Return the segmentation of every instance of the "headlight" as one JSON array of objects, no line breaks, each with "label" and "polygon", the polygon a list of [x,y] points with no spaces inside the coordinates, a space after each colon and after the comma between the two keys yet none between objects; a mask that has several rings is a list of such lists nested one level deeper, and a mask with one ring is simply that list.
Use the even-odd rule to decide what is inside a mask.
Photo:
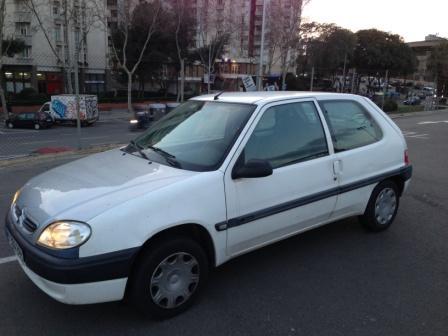
[{"label": "headlight", "polygon": [[137,124],[138,122],[138,120],[134,119],[130,120],[130,123],[133,124]]},{"label": "headlight", "polygon": [[65,249],[72,248],[78,246],[82,244],[89,239],[91,233],[91,229],[87,224],[79,222],[65,221],[61,221],[52,224],[47,227],[41,234],[38,240],[38,244],[47,247],[57,249]]},{"label": "headlight", "polygon": [[12,204],[13,206],[16,202],[20,194],[20,188],[19,191],[18,189],[14,195],[12,202]]}]

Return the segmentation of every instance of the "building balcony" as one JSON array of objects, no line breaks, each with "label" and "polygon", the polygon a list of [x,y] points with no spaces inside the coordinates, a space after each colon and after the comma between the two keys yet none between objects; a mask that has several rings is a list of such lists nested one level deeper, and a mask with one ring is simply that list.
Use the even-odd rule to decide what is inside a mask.
[{"label": "building balcony", "polygon": [[23,35],[17,34],[13,36],[15,37],[13,38],[21,40],[25,43],[26,46],[32,46],[32,35]]},{"label": "building balcony", "polygon": [[32,20],[32,13],[27,11],[18,11],[14,12],[14,18],[16,22],[31,22]]}]

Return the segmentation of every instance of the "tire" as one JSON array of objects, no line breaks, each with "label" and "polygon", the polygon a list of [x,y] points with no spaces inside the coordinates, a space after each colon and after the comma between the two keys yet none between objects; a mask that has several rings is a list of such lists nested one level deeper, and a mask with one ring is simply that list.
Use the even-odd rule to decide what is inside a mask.
[{"label": "tire", "polygon": [[7,126],[9,129],[13,129],[14,127],[13,123],[9,122],[8,121]]},{"label": "tire", "polygon": [[153,319],[163,319],[172,317],[181,313],[190,307],[203,289],[208,279],[209,267],[207,256],[203,248],[195,241],[188,238],[179,237],[166,240],[162,240],[155,243],[153,247],[146,250],[138,260],[130,280],[130,285],[127,298],[146,316]]},{"label": "tire", "polygon": [[39,130],[41,128],[40,124],[36,123],[34,126],[35,131],[36,130]]},{"label": "tire", "polygon": [[370,198],[365,212],[359,219],[362,225],[368,230],[374,232],[378,232],[386,230],[393,222],[396,216],[399,206],[399,191],[397,185],[393,182],[389,180],[382,182],[375,187]]}]

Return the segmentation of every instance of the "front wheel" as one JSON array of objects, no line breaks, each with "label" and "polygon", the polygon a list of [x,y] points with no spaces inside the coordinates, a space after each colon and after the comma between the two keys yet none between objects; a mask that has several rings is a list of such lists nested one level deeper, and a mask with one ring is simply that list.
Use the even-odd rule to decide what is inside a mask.
[{"label": "front wheel", "polygon": [[359,217],[360,221],[364,227],[371,231],[378,232],[387,229],[393,222],[397,213],[399,205],[399,194],[397,185],[391,181],[383,181],[374,188],[365,212],[362,216]]},{"label": "front wheel", "polygon": [[135,271],[130,280],[129,299],[145,314],[152,318],[167,318],[172,317],[184,311],[192,305],[207,281],[209,269],[207,256],[202,247],[195,240],[180,237],[168,240],[158,241],[153,247],[148,249],[138,260]]},{"label": "front wheel", "polygon": [[39,130],[41,128],[40,124],[36,123],[34,126],[35,131],[36,130]]},{"label": "front wheel", "polygon": [[7,126],[9,129],[13,129],[14,127],[13,123],[9,122],[8,121]]}]

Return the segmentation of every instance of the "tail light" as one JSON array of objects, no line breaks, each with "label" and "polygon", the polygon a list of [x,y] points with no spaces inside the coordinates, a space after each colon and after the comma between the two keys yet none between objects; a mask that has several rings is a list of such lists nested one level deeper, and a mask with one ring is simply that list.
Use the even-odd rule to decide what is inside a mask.
[{"label": "tail light", "polygon": [[409,165],[410,163],[409,157],[408,150],[405,150],[404,153],[404,161],[405,165]]}]

